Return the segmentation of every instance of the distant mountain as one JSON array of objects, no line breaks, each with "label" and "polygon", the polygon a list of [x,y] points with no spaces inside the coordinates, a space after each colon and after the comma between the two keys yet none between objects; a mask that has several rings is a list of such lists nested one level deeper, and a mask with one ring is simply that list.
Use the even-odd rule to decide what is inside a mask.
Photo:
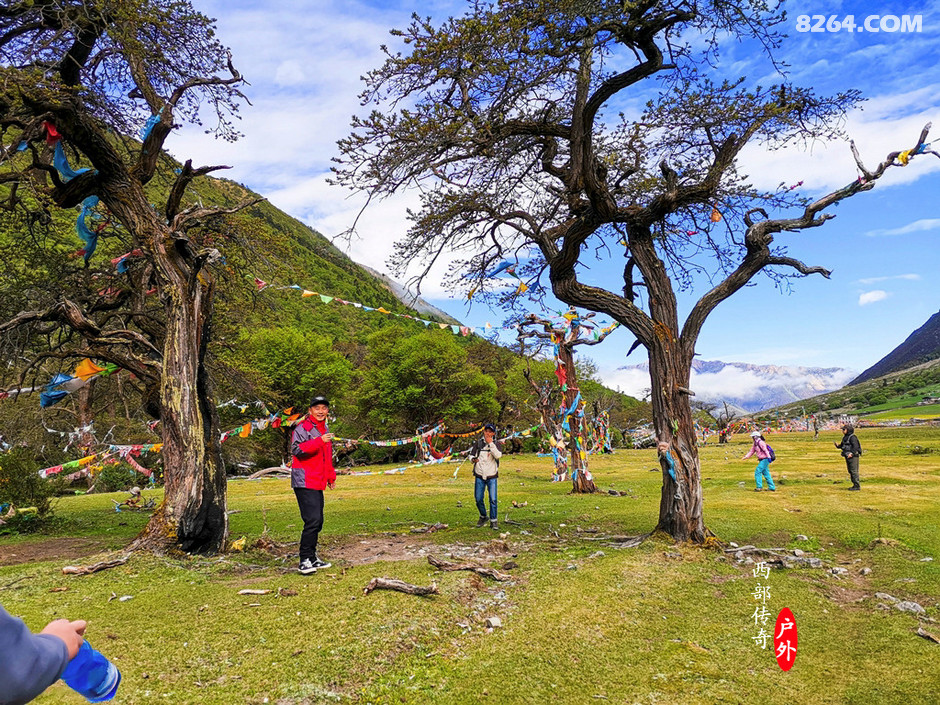
[{"label": "distant mountain", "polygon": [[902,343],[878,362],[853,380],[850,384],[857,384],[893,372],[909,368],[940,357],[940,311],[931,316],[925,324],[916,330]]},{"label": "distant mountain", "polygon": [[[699,401],[726,402],[738,411],[750,413],[804,399],[841,388],[854,375],[854,371],[836,367],[832,368],[793,367],[716,361],[694,360],[692,368],[691,388],[697,395],[693,398]],[[648,365],[644,363],[619,369],[624,371],[648,372]]]},{"label": "distant mountain", "polygon": [[400,302],[421,314],[434,316],[447,323],[451,324],[462,325],[462,323],[442,310],[430,304],[421,298],[413,296],[406,288],[386,275],[360,263],[359,266],[383,282]]}]

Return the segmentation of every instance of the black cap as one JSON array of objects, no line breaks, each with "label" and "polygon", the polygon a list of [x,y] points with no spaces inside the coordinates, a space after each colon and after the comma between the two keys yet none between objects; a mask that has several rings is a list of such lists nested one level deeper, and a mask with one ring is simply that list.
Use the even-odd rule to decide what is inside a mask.
[{"label": "black cap", "polygon": [[484,430],[490,430],[494,432],[496,431],[496,427],[494,424],[490,423],[486,423],[484,426]]},{"label": "black cap", "polygon": [[310,402],[309,407],[320,405],[324,405],[328,407],[330,406],[329,402],[325,396],[319,395],[314,397]]}]

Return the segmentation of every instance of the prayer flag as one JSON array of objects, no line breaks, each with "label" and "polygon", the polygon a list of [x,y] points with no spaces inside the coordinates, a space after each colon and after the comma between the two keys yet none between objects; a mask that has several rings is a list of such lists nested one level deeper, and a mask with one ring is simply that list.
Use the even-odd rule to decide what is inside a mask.
[{"label": "prayer flag", "polygon": [[92,377],[104,371],[105,369],[94,364],[90,359],[86,358],[81,361],[74,370],[74,376],[86,381]]}]

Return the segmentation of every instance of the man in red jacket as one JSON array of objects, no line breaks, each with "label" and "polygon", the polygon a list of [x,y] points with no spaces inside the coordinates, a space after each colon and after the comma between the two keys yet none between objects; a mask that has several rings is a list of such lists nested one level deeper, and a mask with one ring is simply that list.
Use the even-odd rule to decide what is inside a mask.
[{"label": "man in red jacket", "polygon": [[299,572],[304,575],[313,573],[322,568],[329,568],[331,564],[320,559],[317,554],[318,536],[323,524],[324,488],[334,488],[336,476],[332,459],[332,445],[333,435],[325,424],[329,410],[329,402],[324,396],[316,396],[311,401],[307,416],[294,428],[291,445],[292,462],[291,485],[295,493],[304,525],[301,536]]}]

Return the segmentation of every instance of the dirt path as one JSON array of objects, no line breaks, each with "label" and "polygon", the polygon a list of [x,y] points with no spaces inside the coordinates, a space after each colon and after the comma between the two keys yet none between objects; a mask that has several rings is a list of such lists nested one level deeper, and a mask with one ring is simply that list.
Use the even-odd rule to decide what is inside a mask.
[{"label": "dirt path", "polygon": [[[498,538],[473,544],[457,544],[440,545],[420,536],[389,534],[384,535],[350,536],[324,546],[323,552],[330,560],[350,566],[363,565],[381,561],[423,560],[430,553],[455,557],[491,560],[511,553],[506,543]],[[67,538],[29,540],[0,547],[0,565],[13,565],[49,561],[75,561],[107,551],[107,542],[92,538]],[[296,555],[297,543],[278,544],[273,542],[265,548],[269,553],[283,557]]]},{"label": "dirt path", "polygon": [[0,546],[0,565],[14,565],[56,560],[69,560],[97,554],[106,550],[105,542],[92,538],[48,538],[44,539],[25,541],[19,543]]}]

